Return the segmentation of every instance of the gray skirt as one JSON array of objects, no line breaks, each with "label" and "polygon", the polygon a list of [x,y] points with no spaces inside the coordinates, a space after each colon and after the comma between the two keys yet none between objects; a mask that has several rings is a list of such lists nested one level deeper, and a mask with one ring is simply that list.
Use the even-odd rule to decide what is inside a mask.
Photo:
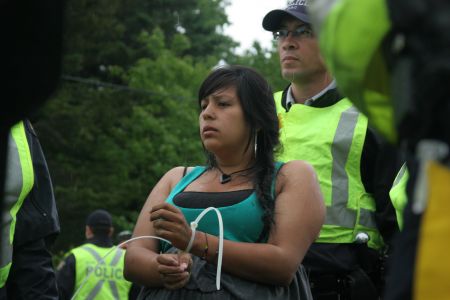
[{"label": "gray skirt", "polygon": [[[218,299],[222,300],[229,299],[246,299],[257,300],[262,299],[273,300],[277,299],[282,300],[291,299],[312,300],[312,297],[307,276],[303,266],[300,266],[295,275],[295,277],[289,286],[280,286],[268,285],[245,280],[222,271],[220,291],[216,289],[216,266],[208,263],[193,255],[193,263],[189,282],[182,288],[175,290],[170,290],[162,288],[150,288],[144,287],[139,295],[138,300],[192,299],[196,300],[211,299]],[[168,252],[174,252],[172,247]]]}]

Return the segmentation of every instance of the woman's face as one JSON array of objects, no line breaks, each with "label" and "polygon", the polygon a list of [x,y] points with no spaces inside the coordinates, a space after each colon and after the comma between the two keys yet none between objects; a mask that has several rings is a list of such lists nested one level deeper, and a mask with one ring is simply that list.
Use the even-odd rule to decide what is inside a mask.
[{"label": "woman's face", "polygon": [[221,153],[225,155],[229,153],[234,154],[239,153],[243,153],[249,137],[249,129],[245,120],[244,115],[240,101],[236,93],[236,88],[232,86],[217,91],[201,100],[201,111],[199,116],[200,132],[201,139],[206,149],[216,155]]}]

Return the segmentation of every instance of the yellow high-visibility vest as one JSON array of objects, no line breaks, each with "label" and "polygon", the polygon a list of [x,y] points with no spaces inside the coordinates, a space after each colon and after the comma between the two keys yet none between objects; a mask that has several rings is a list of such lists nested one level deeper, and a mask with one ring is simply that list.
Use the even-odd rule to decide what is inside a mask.
[{"label": "yellow high-visibility vest", "polygon": [[7,281],[12,262],[13,248],[13,243],[17,214],[22,205],[24,200],[31,190],[34,184],[34,171],[29,147],[26,135],[23,121],[21,121],[11,128],[8,142],[6,168],[6,172],[4,198],[4,203],[9,209],[8,218],[2,230],[2,237],[1,254],[2,256],[0,268],[0,288],[4,286]]},{"label": "yellow high-visibility vest", "polygon": [[301,104],[294,104],[287,113],[281,104],[282,92],[277,92],[274,96],[277,108],[277,112],[280,122],[280,139],[283,151],[277,156],[277,160],[288,161],[297,159],[306,161],[312,165],[317,173],[320,186],[326,205],[326,218],[316,242],[323,243],[353,243],[359,233],[363,232],[369,235],[368,246],[375,249],[380,249],[384,244],[375,222],[375,202],[371,194],[367,193],[361,180],[360,167],[360,160],[365,140],[367,129],[367,118],[358,111],[348,99],[343,99],[328,107],[314,107]]},{"label": "yellow high-visibility vest", "polygon": [[[131,287],[131,282],[127,281],[123,276],[124,260],[125,251],[118,247],[105,257],[106,254],[111,251],[111,248],[104,248],[88,243],[74,249],[70,253],[74,254],[76,265],[76,272],[75,287],[74,291],[78,293],[75,299],[109,300],[112,299],[128,299],[128,294]],[[87,280],[84,280],[89,276]]]}]

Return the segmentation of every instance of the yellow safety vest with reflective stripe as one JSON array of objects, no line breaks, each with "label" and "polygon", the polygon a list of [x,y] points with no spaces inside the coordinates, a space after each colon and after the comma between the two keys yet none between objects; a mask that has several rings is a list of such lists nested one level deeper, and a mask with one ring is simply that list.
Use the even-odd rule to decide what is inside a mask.
[{"label": "yellow safety vest with reflective stripe", "polygon": [[[397,137],[394,119],[401,120],[409,104],[410,95],[400,95],[395,99],[391,94],[389,74],[381,52],[382,41],[389,31],[391,26],[386,0],[363,1],[359,0],[332,0],[328,1],[312,1],[310,13],[320,38],[320,47],[326,62],[335,77],[340,90],[358,107],[369,116],[370,122],[389,140],[395,144]],[[450,299],[450,291],[448,284],[450,273],[450,258],[447,251],[450,246],[450,221],[448,214],[450,207],[450,167],[439,162],[430,160],[425,164],[424,169],[417,172],[417,176],[425,185],[415,183],[414,189],[419,189],[419,194],[413,193],[411,198],[413,213],[415,204],[426,199],[427,206],[423,214],[420,225],[415,258],[414,279],[410,288],[408,279],[404,282],[398,281],[403,292],[413,288],[412,299]],[[392,277],[401,277],[403,269],[392,269]],[[412,222],[411,227],[405,230],[415,232],[417,226]],[[387,297],[392,297],[390,291],[386,291]],[[404,41],[398,39],[401,48]],[[393,42],[393,47],[398,46]]]},{"label": "yellow safety vest with reflective stripe", "polygon": [[406,188],[409,177],[409,173],[407,169],[406,164],[403,164],[395,179],[392,187],[389,193],[390,198],[394,208],[396,212],[397,220],[400,231],[403,227],[403,212],[405,207],[407,203],[407,197]]},{"label": "yellow safety vest with reflective stripe", "polygon": [[[76,277],[74,293],[77,292],[76,299],[89,300],[105,300],[128,299],[128,294],[132,283],[125,280],[123,276],[124,258],[125,251],[119,247],[111,251],[113,248],[104,248],[88,243],[74,249],[70,253],[74,254],[76,265]],[[87,276],[89,276],[86,281]]]},{"label": "yellow safety vest with reflective stripe", "polygon": [[274,94],[280,125],[280,138],[282,146],[282,152],[277,156],[277,160],[286,161],[297,159],[304,160],[310,163],[317,173],[321,189],[326,205],[326,219],[316,243],[354,243],[357,234],[361,232],[367,233],[370,237],[368,246],[375,249],[381,248],[384,244],[380,234],[376,227],[374,215],[375,205],[373,197],[367,193],[361,180],[360,167],[360,160],[367,130],[367,118],[360,113],[347,99],[343,99],[331,106],[318,108],[295,103],[287,113],[281,104],[282,92],[278,92]]},{"label": "yellow safety vest with reflective stripe", "polygon": [[354,103],[357,108],[367,116],[371,125],[390,141],[394,144],[398,137],[395,129],[394,110],[391,94],[390,77],[381,50],[382,42],[391,26],[385,0],[356,1],[350,0],[330,0],[325,5],[323,1],[312,1],[310,7],[313,22],[319,36],[320,49],[328,68],[335,78],[340,91]]},{"label": "yellow safety vest with reflective stripe", "polygon": [[34,183],[34,173],[31,155],[25,131],[24,123],[21,121],[12,127],[9,136],[7,151],[6,173],[4,192],[4,204],[9,212],[3,220],[5,222],[2,226],[1,264],[0,267],[0,288],[4,286],[7,281],[12,262],[13,244],[17,214],[22,205],[24,200],[31,190]]}]

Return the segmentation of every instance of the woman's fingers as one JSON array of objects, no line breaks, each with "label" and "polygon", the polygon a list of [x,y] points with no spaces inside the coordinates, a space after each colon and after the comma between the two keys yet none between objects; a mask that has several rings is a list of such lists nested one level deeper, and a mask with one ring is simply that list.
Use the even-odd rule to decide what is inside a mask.
[{"label": "woman's fingers", "polygon": [[156,205],[156,206],[152,208],[150,215],[150,219],[156,235],[162,238],[169,240],[172,244],[174,246],[181,249],[186,247],[191,237],[192,232],[183,215],[177,208],[169,204],[165,203],[165,204]]},{"label": "woman's fingers", "polygon": [[189,277],[189,272],[185,271],[180,273],[166,274],[162,273],[161,275],[165,283],[176,283]]},{"label": "woman's fingers", "polygon": [[188,282],[190,274],[186,267],[186,262],[180,263],[178,254],[162,254],[157,257],[158,267],[158,271],[165,287],[169,289],[177,289],[182,287]]},{"label": "woman's fingers", "polygon": [[166,276],[163,278],[162,279],[164,287],[168,289],[178,289],[184,287],[187,283],[189,281],[190,275],[188,272],[182,272],[178,278],[167,276]]},{"label": "woman's fingers", "polygon": [[187,271],[189,264],[185,261],[189,260],[185,257],[181,262],[178,254],[159,254],[156,259],[158,263],[158,271],[159,273],[168,274],[176,274],[181,273],[185,271]]},{"label": "woman's fingers", "polygon": [[150,213],[150,221],[154,222],[165,221],[166,221],[178,224],[185,226],[187,226],[187,223],[185,219],[183,214],[180,212],[176,212],[168,210],[161,208],[162,209],[155,210],[151,212]]},{"label": "woman's fingers", "polygon": [[152,215],[163,217],[158,215],[163,214],[177,215],[182,214],[180,210],[176,207],[172,205],[165,202],[165,203],[158,204],[152,207],[150,213]]},{"label": "woman's fingers", "polygon": [[168,239],[172,243],[176,242],[176,246],[181,244],[186,246],[190,238],[191,233],[191,229],[187,226],[176,223],[163,220],[157,220],[153,222],[154,234],[162,238]]},{"label": "woman's fingers", "polygon": [[178,253],[178,260],[181,267],[186,269],[189,271],[190,271],[192,264],[192,255],[189,253],[181,251],[181,252]]},{"label": "woman's fingers", "polygon": [[179,260],[177,255],[173,254],[161,254],[156,257],[156,259],[157,261],[160,266],[160,267],[165,266],[179,266]]}]

